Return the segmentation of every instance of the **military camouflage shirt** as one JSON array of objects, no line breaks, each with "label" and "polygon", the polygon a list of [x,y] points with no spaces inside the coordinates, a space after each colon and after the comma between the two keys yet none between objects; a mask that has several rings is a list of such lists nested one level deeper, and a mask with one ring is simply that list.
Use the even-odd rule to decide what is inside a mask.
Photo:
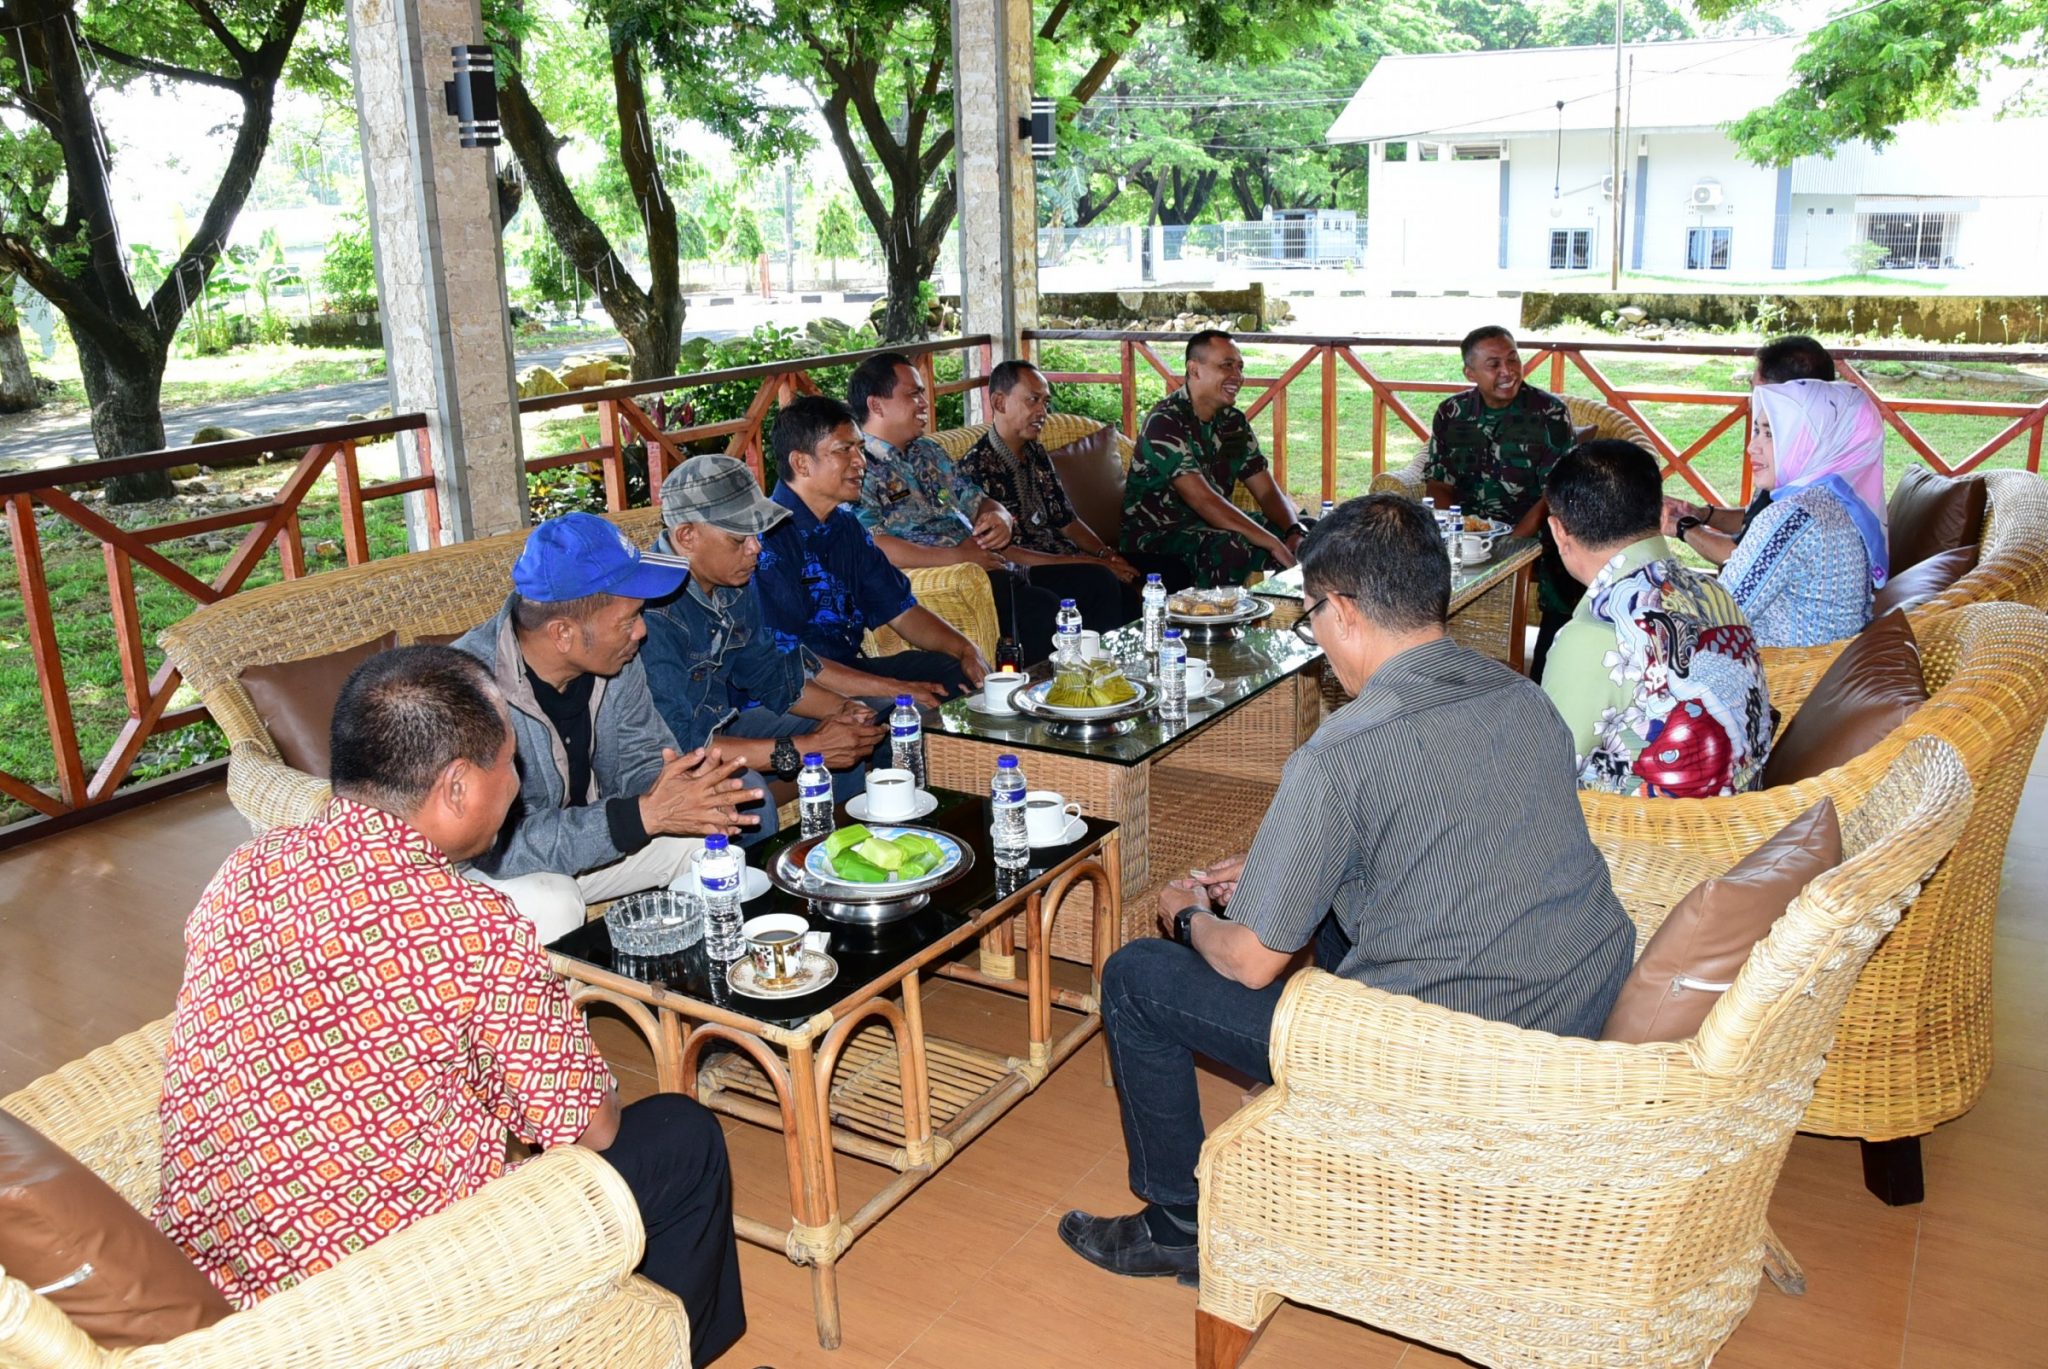
[{"label": "military camouflage shirt", "polygon": [[1167,395],[1151,408],[1142,425],[1124,492],[1124,538],[1126,547],[1144,541],[1144,534],[1172,532],[1203,521],[1172,486],[1177,476],[1199,473],[1227,499],[1237,484],[1269,468],[1257,437],[1243,411],[1227,405],[1207,424],[1197,418],[1184,388]]},{"label": "military camouflage shirt", "polygon": [[1505,408],[1488,409],[1476,389],[1450,395],[1437,409],[1425,458],[1424,479],[1452,485],[1465,512],[1514,524],[1541,498],[1547,475],[1558,459],[1575,444],[1569,412],[1560,398],[1525,383]]}]

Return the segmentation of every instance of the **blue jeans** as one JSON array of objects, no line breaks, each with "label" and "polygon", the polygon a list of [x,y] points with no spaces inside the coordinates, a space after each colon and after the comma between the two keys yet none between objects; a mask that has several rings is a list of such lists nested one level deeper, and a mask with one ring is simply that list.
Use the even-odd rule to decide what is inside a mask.
[{"label": "blue jeans", "polygon": [[[1262,989],[1249,989],[1217,973],[1192,948],[1150,937],[1125,945],[1106,961],[1102,982],[1104,1025],[1115,1077],[1133,1192],[1148,1201],[1165,1205],[1193,1205],[1200,1199],[1195,1170],[1205,1135],[1197,1086],[1195,1056],[1200,1055],[1261,1082],[1271,1083],[1269,1052],[1271,1024],[1287,982],[1284,977]],[[1328,918],[1313,942],[1317,966],[1329,969],[1339,963],[1349,944],[1333,918]]]}]

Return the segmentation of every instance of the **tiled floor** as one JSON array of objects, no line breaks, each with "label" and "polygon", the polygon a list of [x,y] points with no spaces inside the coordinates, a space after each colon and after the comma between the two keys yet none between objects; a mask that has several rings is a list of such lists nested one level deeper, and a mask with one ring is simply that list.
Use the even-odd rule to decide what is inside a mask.
[{"label": "tiled floor", "polygon": [[[2010,848],[1997,945],[1998,1065],[1982,1103],[1926,1141],[1927,1202],[1889,1210],[1863,1191],[1855,1143],[1802,1137],[1795,1142],[1774,1202],[1772,1220],[1808,1269],[1810,1292],[1794,1300],[1764,1284],[1752,1313],[1715,1362],[1724,1369],[1776,1366],[2048,1366],[2048,945],[2048,761],[2037,759]],[[1168,1282],[1120,1281],[1081,1264],[1058,1242],[1053,1225],[1069,1206],[1119,1212],[1132,1206],[1112,1095],[1102,1086],[1100,1044],[1093,1043],[850,1250],[840,1267],[846,1343],[830,1353],[815,1344],[807,1272],[758,1247],[742,1246],[751,1333],[719,1365],[1008,1369],[1012,1366],[1177,1366],[1191,1363],[1194,1294]],[[218,788],[166,802],[0,856],[0,1095],[169,1009],[179,975],[181,920],[212,868],[247,831]],[[1462,1361],[1338,1318],[1285,1307],[1247,1363],[1408,1369]],[[1013,1005],[949,982],[927,992],[934,1031],[993,1044],[1022,1035]],[[785,1213],[780,1138],[729,1123],[741,1210],[772,1220]],[[599,1033],[631,1096],[648,1089],[645,1050],[625,1030],[603,1023]],[[853,1202],[878,1186],[881,1171],[845,1160],[841,1182]],[[1237,1086],[1208,1077],[1204,1097],[1218,1118],[1239,1102]]]}]

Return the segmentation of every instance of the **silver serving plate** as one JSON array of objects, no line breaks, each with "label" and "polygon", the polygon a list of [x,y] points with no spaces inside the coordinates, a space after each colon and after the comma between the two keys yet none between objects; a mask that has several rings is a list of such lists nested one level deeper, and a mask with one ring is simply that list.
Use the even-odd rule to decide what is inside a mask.
[{"label": "silver serving plate", "polygon": [[[1153,705],[1153,689],[1149,682],[1126,677],[1136,691],[1134,697],[1125,703],[1106,708],[1070,709],[1047,705],[1023,688],[1011,697],[1017,713],[1042,724],[1055,736],[1071,740],[1092,740],[1124,734],[1134,729],[1137,719],[1150,711]],[[1045,681],[1030,688],[1042,692]]]},{"label": "silver serving plate", "polygon": [[[810,901],[814,910],[832,920],[860,926],[880,926],[906,918],[928,905],[932,894],[957,880],[974,866],[975,856],[972,847],[955,835],[942,834],[960,847],[960,859],[950,870],[919,881],[906,893],[900,885],[842,883],[817,879],[804,868],[810,851],[827,837],[806,838],[782,849],[766,871],[772,884],[790,894]],[[882,824],[897,829],[927,831],[911,824]]]},{"label": "silver serving plate", "polygon": [[1250,611],[1226,618],[1214,617],[1205,618],[1193,617],[1183,618],[1169,614],[1169,623],[1181,629],[1184,642],[1206,644],[1234,641],[1242,637],[1246,628],[1253,626],[1272,616],[1276,608],[1270,599],[1258,598]]}]

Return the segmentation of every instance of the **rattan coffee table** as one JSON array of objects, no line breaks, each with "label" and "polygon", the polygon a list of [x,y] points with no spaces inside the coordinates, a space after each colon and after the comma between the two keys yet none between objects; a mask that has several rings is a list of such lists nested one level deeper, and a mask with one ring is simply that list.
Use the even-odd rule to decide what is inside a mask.
[{"label": "rattan coffee table", "polygon": [[[978,791],[987,787],[1001,753],[1017,754],[1031,790],[1056,790],[1089,816],[1118,822],[1122,830],[1121,874],[1131,919],[1149,919],[1149,899],[1142,896],[1157,882],[1246,845],[1270,802],[1285,761],[1321,722],[1320,651],[1272,625],[1278,614],[1231,640],[1191,646],[1190,655],[1206,659],[1218,680],[1210,696],[1191,702],[1185,722],[1169,723],[1147,714],[1127,733],[1087,740],[1065,737],[1027,716],[999,717],[976,711],[974,698],[945,703],[927,737],[929,773],[935,784]],[[1057,916],[1052,931],[1052,954],[1083,963],[1091,958],[1095,928],[1083,906]],[[1111,651],[1129,646],[1137,628],[1126,626],[1104,638]],[[1048,674],[1042,662],[1028,673],[1034,683]]]},{"label": "rattan coffee table", "polygon": [[[1115,823],[1091,819],[1068,845],[1033,850],[1031,867],[1017,875],[997,869],[990,849],[987,801],[978,795],[939,790],[939,809],[918,823],[949,833],[974,849],[974,867],[910,917],[878,927],[829,922],[802,899],[775,889],[746,905],[746,913],[797,912],[831,933],[837,978],[805,996],[769,1001],[734,994],[698,947],[654,960],[615,955],[602,918],[550,944],[551,957],[577,1004],[606,1003],[618,1008],[650,1043],[659,1088],[696,1097],[713,1109],[784,1133],[792,1220],[785,1226],[735,1214],[736,1234],[810,1267],[819,1343],[835,1349],[842,1339],[835,1264],[846,1249],[1100,1030],[1100,975],[1121,919],[1120,838]],[[1025,999],[1028,1013],[1022,1056],[1003,1055],[926,1034],[920,985],[931,973]],[[1064,904],[1089,911],[1092,974],[1086,993],[1053,985],[1049,961],[1051,912]],[[836,1154],[841,1152],[895,1170],[897,1175],[851,1215],[841,1211]],[[750,863],[761,864],[797,837],[792,833],[749,851]],[[1013,918],[1022,922],[1024,978],[1015,975]],[[979,941],[979,963],[965,963],[959,953]],[[1055,1036],[1055,1011],[1069,1019]]]},{"label": "rattan coffee table", "polygon": [[[1485,563],[1453,572],[1448,628],[1454,640],[1523,671],[1529,583],[1542,548],[1536,538],[1502,538],[1494,544],[1492,558]],[[1287,627],[1299,618],[1304,606],[1301,570],[1298,566],[1270,577],[1253,588],[1253,593],[1271,600],[1276,605],[1275,624]]]}]

